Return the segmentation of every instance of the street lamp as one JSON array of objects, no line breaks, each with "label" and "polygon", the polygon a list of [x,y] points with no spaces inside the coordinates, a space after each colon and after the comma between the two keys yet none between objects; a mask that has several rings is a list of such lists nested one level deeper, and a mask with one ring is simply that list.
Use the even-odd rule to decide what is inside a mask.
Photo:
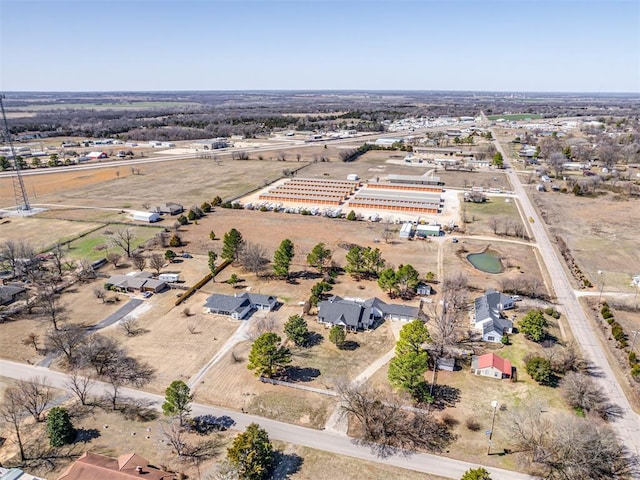
[{"label": "street lamp", "polygon": [[495,419],[498,405],[498,401],[494,400],[490,403],[493,408],[493,412],[492,419],[491,428],[489,431],[488,448],[487,455],[490,455],[491,450],[492,438],[493,433],[494,429]]},{"label": "street lamp", "polygon": [[601,303],[601,300],[605,283],[605,280],[603,276],[603,272],[600,270],[598,270],[598,276],[599,274],[602,278],[601,282],[601,286],[598,299],[598,307]]}]

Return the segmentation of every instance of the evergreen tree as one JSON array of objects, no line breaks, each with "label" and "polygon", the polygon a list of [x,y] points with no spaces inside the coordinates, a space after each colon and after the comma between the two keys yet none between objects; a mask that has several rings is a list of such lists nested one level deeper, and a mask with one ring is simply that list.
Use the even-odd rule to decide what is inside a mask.
[{"label": "evergreen tree", "polygon": [[474,469],[470,469],[465,472],[461,478],[461,480],[491,480],[491,476],[487,470],[483,468],[476,468]]},{"label": "evergreen tree", "polygon": [[281,345],[281,338],[276,334],[272,332],[268,332],[259,336],[253,344],[249,356],[249,362],[247,368],[251,370],[255,370],[255,374],[267,377],[271,377],[276,374],[291,362],[291,353],[289,349]]},{"label": "evergreen tree", "polygon": [[269,478],[275,462],[275,457],[273,446],[270,441],[267,432],[255,423],[251,423],[244,432],[237,435],[232,444],[227,451],[227,460],[233,466],[237,473],[240,480],[265,480]]},{"label": "evergreen tree", "polygon": [[341,349],[344,345],[346,338],[346,333],[345,328],[340,325],[335,325],[330,328],[329,334],[329,340],[333,343],[339,348]]},{"label": "evergreen tree", "polygon": [[364,249],[358,246],[354,246],[347,252],[346,256],[346,260],[347,264],[345,270],[353,276],[358,278],[365,273],[366,267],[366,260],[364,254]]},{"label": "evergreen tree", "polygon": [[307,262],[310,266],[315,268],[321,273],[323,273],[331,262],[332,251],[326,247],[324,243],[317,243],[307,257]]},{"label": "evergreen tree", "polygon": [[229,232],[225,233],[223,241],[223,247],[221,255],[223,259],[230,261],[237,260],[240,251],[244,243],[244,240],[241,233],[233,227]]},{"label": "evergreen tree", "polygon": [[279,248],[274,252],[273,267],[274,273],[278,276],[288,278],[291,262],[295,255],[294,250],[294,245],[292,241],[288,239],[284,239],[280,244]]},{"label": "evergreen tree", "polygon": [[47,416],[47,432],[50,444],[53,447],[58,447],[72,443],[76,436],[76,432],[72,424],[67,410],[61,407],[53,407],[49,412]]},{"label": "evergreen tree", "polygon": [[180,425],[181,427],[184,423],[184,419],[191,412],[190,404],[193,398],[189,388],[182,380],[176,380],[171,383],[165,391],[165,401],[162,406],[162,409],[165,416],[178,416]]},{"label": "evergreen tree", "polygon": [[215,283],[215,275],[217,267],[216,261],[217,259],[217,254],[213,251],[208,251],[208,266],[212,275],[212,277]]},{"label": "evergreen tree", "polygon": [[395,272],[393,268],[388,268],[383,270],[379,275],[378,280],[378,284],[381,289],[385,291],[391,296],[397,288],[398,283]]},{"label": "evergreen tree", "polygon": [[309,339],[310,332],[309,332],[307,323],[305,319],[299,315],[292,315],[284,325],[284,331],[288,338],[296,344],[296,346],[305,347]]},{"label": "evergreen tree", "polygon": [[538,310],[531,310],[521,319],[518,325],[520,332],[524,334],[525,337],[535,342],[541,342],[546,336],[546,328],[548,324],[542,311]]}]

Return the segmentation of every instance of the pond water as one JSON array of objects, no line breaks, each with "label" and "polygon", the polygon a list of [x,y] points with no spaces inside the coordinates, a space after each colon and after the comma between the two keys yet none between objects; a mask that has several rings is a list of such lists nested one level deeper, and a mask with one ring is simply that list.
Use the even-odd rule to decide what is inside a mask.
[{"label": "pond water", "polygon": [[504,270],[498,254],[490,250],[486,250],[485,252],[476,254],[469,254],[467,257],[468,261],[477,269],[487,273],[496,274],[500,273]]}]

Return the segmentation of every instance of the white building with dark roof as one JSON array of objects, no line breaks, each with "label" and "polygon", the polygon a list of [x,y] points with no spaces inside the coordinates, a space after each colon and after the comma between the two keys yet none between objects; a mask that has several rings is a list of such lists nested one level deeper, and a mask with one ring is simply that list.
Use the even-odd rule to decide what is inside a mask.
[{"label": "white building with dark roof", "polygon": [[514,300],[510,297],[494,290],[489,290],[481,297],[475,299],[474,304],[471,321],[473,327],[481,333],[483,341],[500,343],[503,335],[507,333],[512,333],[513,327],[513,322],[503,316],[502,311],[514,308]]},{"label": "white building with dark roof", "polygon": [[395,304],[388,304],[375,297],[366,300],[345,298],[334,296],[318,304],[318,321],[327,325],[340,325],[351,331],[374,329],[380,320],[411,321],[421,317],[419,308]]},{"label": "white building with dark roof", "polygon": [[206,313],[225,315],[241,320],[247,318],[255,310],[265,310],[270,311],[276,308],[278,304],[277,298],[273,296],[264,295],[247,292],[245,292],[240,295],[234,295],[214,294],[207,298],[204,308]]}]

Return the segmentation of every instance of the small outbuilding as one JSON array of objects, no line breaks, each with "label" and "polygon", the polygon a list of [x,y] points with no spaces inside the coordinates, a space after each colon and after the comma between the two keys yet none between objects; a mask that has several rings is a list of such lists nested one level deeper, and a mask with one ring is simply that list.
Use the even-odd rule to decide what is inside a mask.
[{"label": "small outbuilding", "polygon": [[514,369],[510,361],[492,353],[472,357],[472,361],[471,370],[474,375],[484,376],[493,378],[504,379],[512,378],[514,371]]},{"label": "small outbuilding", "polygon": [[98,159],[104,159],[108,158],[108,157],[107,153],[103,152],[95,151],[96,152],[91,152],[85,156],[89,157],[88,158],[93,160]]},{"label": "small outbuilding", "polygon": [[158,275],[158,280],[162,280],[161,281],[173,283],[178,282],[179,278],[179,274],[173,273],[163,273]]},{"label": "small outbuilding", "polygon": [[439,370],[451,371],[453,372],[455,370],[456,360],[455,358],[438,358],[436,362],[437,368]]},{"label": "small outbuilding", "polygon": [[161,218],[159,213],[155,212],[151,212],[135,211],[132,215],[133,220],[145,222],[150,223],[158,222]]},{"label": "small outbuilding", "polygon": [[155,211],[159,213],[164,214],[176,215],[181,213],[184,211],[184,207],[182,205],[172,202],[166,202],[156,207]]}]

